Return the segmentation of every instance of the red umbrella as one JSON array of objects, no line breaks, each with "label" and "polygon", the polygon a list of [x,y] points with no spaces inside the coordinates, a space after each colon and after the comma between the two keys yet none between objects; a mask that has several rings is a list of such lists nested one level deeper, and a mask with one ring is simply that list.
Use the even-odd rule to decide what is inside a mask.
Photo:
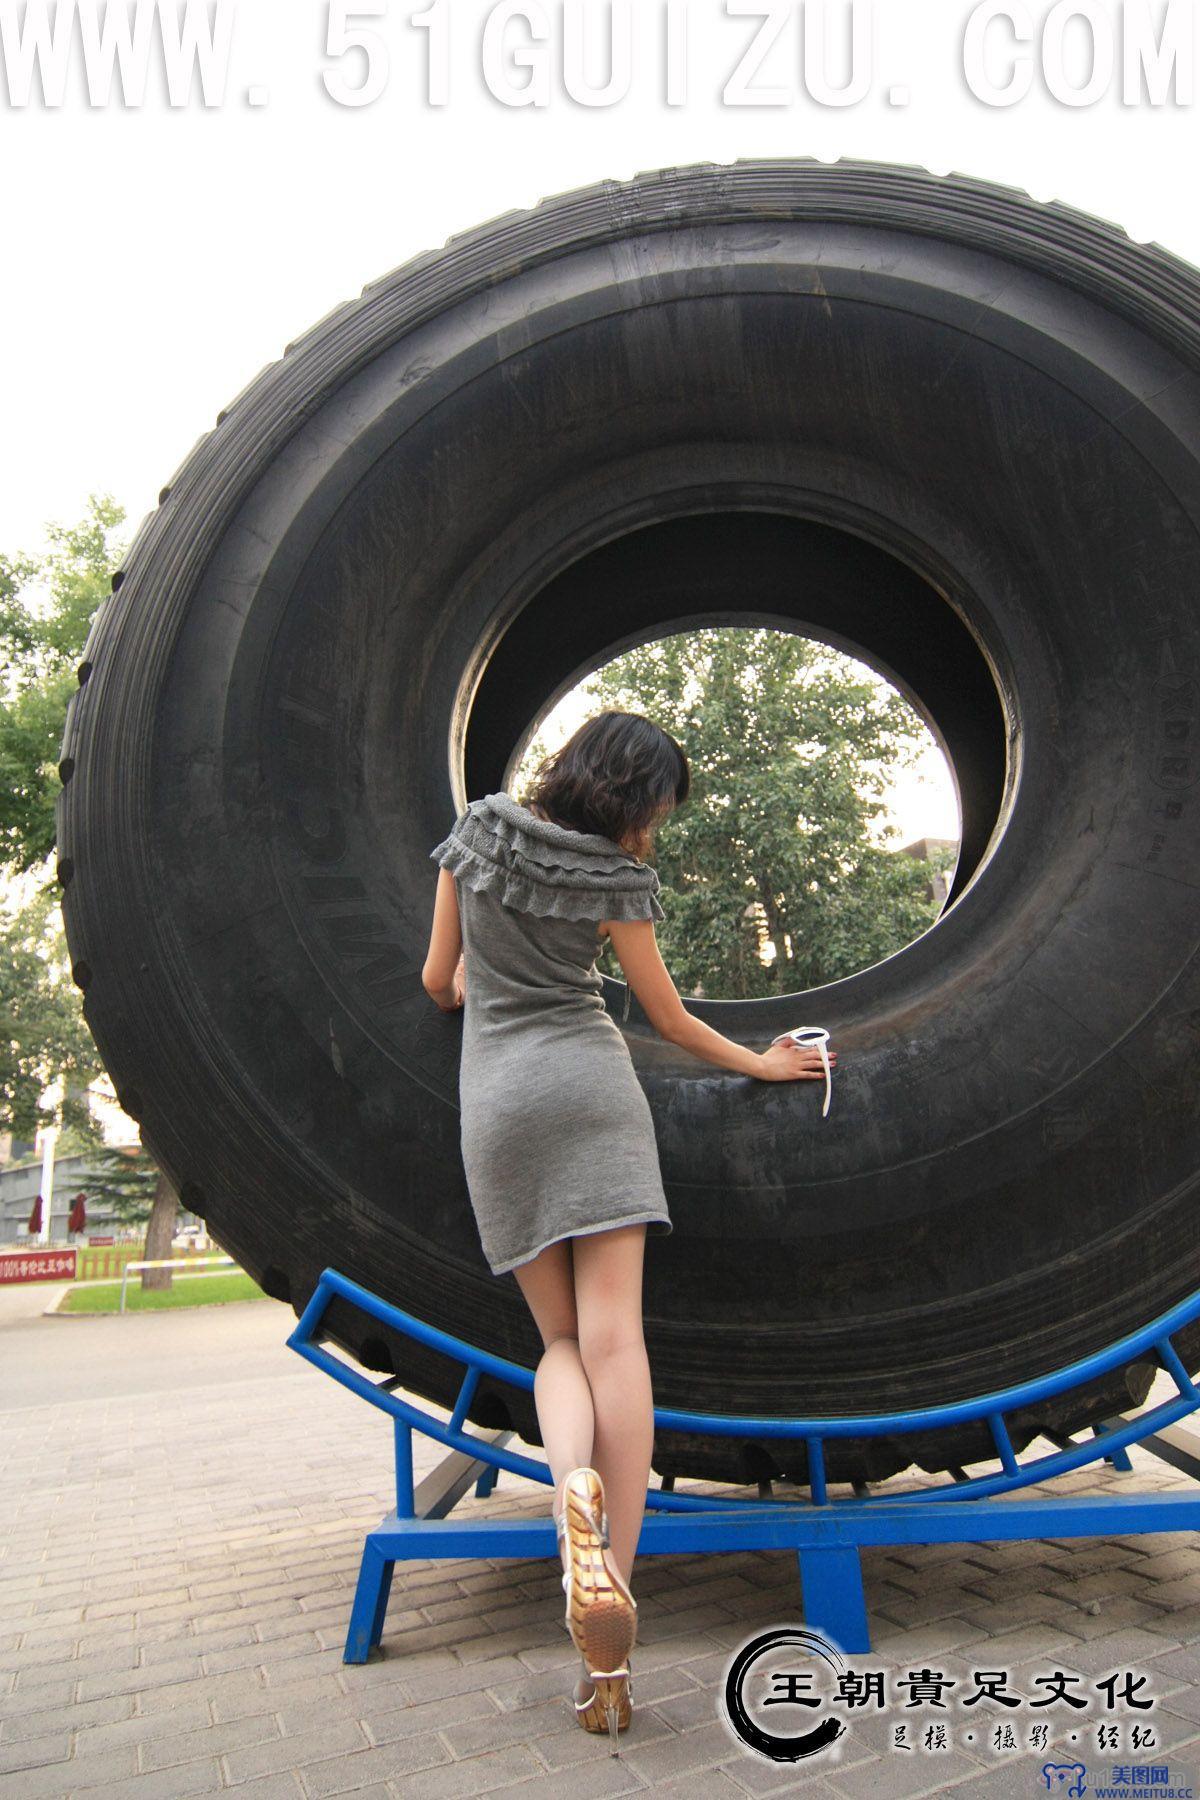
[{"label": "red umbrella", "polygon": [[73,1233],[83,1233],[86,1229],[86,1195],[81,1192],[76,1195],[71,1208],[68,1221],[68,1232]]},{"label": "red umbrella", "polygon": [[43,1201],[40,1192],[36,1198],[28,1222],[28,1231],[30,1235],[40,1235],[42,1227],[42,1209]]}]

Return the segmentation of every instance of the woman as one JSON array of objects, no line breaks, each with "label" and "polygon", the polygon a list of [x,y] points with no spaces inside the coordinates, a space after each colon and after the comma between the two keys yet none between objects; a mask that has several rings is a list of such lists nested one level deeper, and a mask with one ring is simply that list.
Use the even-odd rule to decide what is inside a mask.
[{"label": "woman", "polygon": [[588,1731],[609,1731],[613,1750],[632,1713],[628,1657],[636,1636],[636,1604],[629,1585],[643,1518],[653,1443],[653,1400],[641,1318],[645,1232],[671,1232],[652,1117],[622,1033],[606,1009],[595,956],[606,935],[633,992],[659,1035],[710,1063],[765,1080],[824,1079],[818,1051],[782,1039],[760,1054],[726,1038],[686,1011],[658,950],[654,925],[664,919],[657,873],[646,861],[656,828],[689,795],[690,765],[675,738],[641,715],[607,710],[587,721],[540,766],[524,805],[499,792],[472,802],[430,856],[441,865],[423,986],[443,1011],[465,1008],[459,1096],[464,1169],[483,1250],[493,1274],[514,1272],[544,1342],[534,1384],[536,1410],[555,1487],[554,1509],[567,1594],[566,1623],[585,1664],[574,1693],[575,1713]]}]

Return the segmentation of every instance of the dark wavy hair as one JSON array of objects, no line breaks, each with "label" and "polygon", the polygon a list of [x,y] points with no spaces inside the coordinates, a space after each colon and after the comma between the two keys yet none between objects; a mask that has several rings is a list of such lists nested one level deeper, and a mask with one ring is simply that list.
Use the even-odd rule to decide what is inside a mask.
[{"label": "dark wavy hair", "polygon": [[643,715],[606,709],[583,723],[558,750],[549,754],[538,766],[521,804],[534,809],[565,828],[600,834],[613,840],[638,860],[644,860],[652,847],[655,830],[668,815],[685,801],[690,791],[690,768],[686,754],[675,738]]}]

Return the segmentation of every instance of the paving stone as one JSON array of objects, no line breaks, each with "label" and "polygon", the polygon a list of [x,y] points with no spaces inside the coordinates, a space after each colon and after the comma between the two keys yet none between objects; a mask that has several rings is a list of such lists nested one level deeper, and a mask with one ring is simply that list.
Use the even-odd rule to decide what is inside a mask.
[{"label": "paving stone", "polygon": [[639,1611],[638,1643],[647,1645],[669,1638],[676,1638],[686,1633],[695,1637],[705,1636],[739,1644],[756,1631],[770,1623],[798,1623],[802,1615],[797,1607],[786,1610],[770,1603],[768,1598],[760,1596],[760,1606],[739,1611],[714,1603],[670,1613],[649,1611],[643,1619]]},{"label": "paving stone", "polygon": [[361,1789],[375,1783],[395,1782],[419,1771],[437,1771],[453,1760],[437,1734],[429,1732],[317,1763],[301,1770],[305,1791],[314,1800]]},{"label": "paving stone", "polygon": [[1028,1800],[1042,1780],[1040,1769],[1045,1758],[1028,1753],[997,1760],[997,1766],[954,1781],[945,1791],[957,1800]]},{"label": "paving stone", "polygon": [[78,1697],[83,1700],[130,1693],[144,1694],[153,1689],[176,1687],[200,1678],[204,1674],[199,1656],[176,1657],[163,1664],[85,1676],[79,1681]]},{"label": "paving stone", "polygon": [[[703,1630],[687,1629],[684,1621],[680,1621],[680,1629],[663,1628],[643,1636],[639,1627],[637,1648],[642,1660],[658,1660],[656,1654],[660,1645],[667,1646],[671,1661],[684,1661],[691,1657],[707,1655],[720,1648],[726,1649],[726,1661],[757,1631],[763,1629],[763,1625],[739,1621],[723,1624],[713,1623]],[[789,1623],[800,1623],[799,1618],[792,1618]],[[774,1620],[783,1623],[777,1614]]]},{"label": "paving stone", "polygon": [[265,1648],[263,1640],[255,1636],[251,1642],[204,1656],[205,1673],[216,1675],[254,1669],[269,1659],[273,1666],[280,1666],[284,1662],[323,1654],[324,1648],[310,1631],[301,1635],[280,1640],[272,1640],[270,1649]]},{"label": "paving stone", "polygon": [[45,1712],[33,1712],[0,1723],[0,1744],[12,1744],[28,1737],[43,1737],[59,1730],[69,1731],[92,1724],[109,1724],[116,1719],[125,1719],[133,1713],[133,1696],[118,1694],[107,1699],[93,1699],[84,1705],[54,1706]]},{"label": "paving stone", "polygon": [[1057,1621],[1067,1633],[1085,1641],[1124,1626],[1159,1625],[1164,1616],[1158,1607],[1129,1593],[1090,1601],[1080,1606],[1065,1603],[1059,1610],[1050,1596],[1041,1596],[1045,1603],[1039,1616]]},{"label": "paving stone", "polygon": [[86,1724],[75,1730],[75,1755],[82,1758],[121,1744],[138,1744],[211,1725],[210,1709],[206,1701],[198,1698],[177,1709],[140,1716],[133,1716],[110,1722],[102,1720]]},{"label": "paving stone", "polygon": [[[282,1367],[263,1377],[205,1388],[202,1365],[190,1374],[186,1409],[173,1395],[92,1400],[3,1416],[11,1490],[20,1493],[0,1573],[0,1749],[28,1763],[14,1800],[55,1800],[65,1792],[157,1800],[228,1789],[252,1800],[310,1800],[347,1791],[375,1800],[525,1789],[567,1800],[649,1790],[704,1796],[801,1792],[816,1800],[846,1800],[875,1783],[888,1800],[921,1791],[932,1770],[941,1789],[985,1796],[1033,1792],[1039,1761],[1026,1753],[1004,1762],[990,1752],[988,1733],[1001,1714],[980,1705],[978,1751],[892,1753],[888,1718],[855,1718],[850,1739],[821,1770],[780,1770],[738,1746],[720,1712],[721,1687],[733,1652],[763,1623],[803,1620],[794,1555],[778,1551],[644,1558],[637,1573],[642,1629],[634,1658],[636,1711],[618,1758],[576,1725],[568,1695],[580,1661],[562,1627],[556,1559],[412,1559],[397,1571],[381,1655],[362,1666],[341,1663],[363,1536],[391,1506],[388,1434],[278,1346]],[[1153,1714],[1174,1759],[1200,1750],[1200,1532],[1119,1538],[875,1547],[862,1554],[864,1581],[877,1652],[847,1662],[890,1671],[1007,1668],[1016,1683],[1049,1664],[1091,1677],[1119,1666],[1146,1673],[1160,1702]],[[542,1486],[506,1474],[487,1503],[465,1496],[461,1516],[543,1516]],[[1140,1463],[1167,1492],[1189,1484],[1147,1456]],[[435,1467],[441,1448],[416,1440],[418,1477]],[[1087,1470],[1069,1492],[1121,1491]],[[1047,1707],[1038,1717],[1064,1730],[1076,1722],[1069,1709]],[[59,1765],[30,1760],[66,1742],[75,1748]],[[163,1343],[177,1321],[155,1319]]]},{"label": "paving stone", "polygon": [[[299,1775],[291,1770],[280,1773],[259,1777],[238,1785],[236,1789],[237,1800],[307,1800]],[[376,1800],[383,1800],[381,1795]]]},{"label": "paving stone", "polygon": [[[1037,1564],[1014,1566],[994,1573],[979,1569],[975,1576],[966,1578],[963,1583],[979,1599],[1001,1600],[1027,1592],[1065,1592],[1069,1582],[1073,1588],[1075,1580],[1066,1569]],[[1077,1579],[1083,1582],[1087,1577],[1082,1574]]]},{"label": "paving stone", "polygon": [[[836,1791],[828,1784],[827,1769],[832,1766],[824,1755],[819,1760],[820,1768],[775,1764],[762,1757],[750,1758],[743,1749],[736,1759],[706,1772],[703,1783],[706,1800],[710,1783],[728,1782],[728,1788],[714,1787],[717,1793],[735,1791],[741,1795],[763,1796],[802,1795],[805,1800],[831,1800]],[[658,1782],[653,1789],[657,1793],[665,1786],[678,1787],[677,1783]]]},{"label": "paving stone", "polygon": [[891,1665],[918,1660],[955,1650],[964,1655],[972,1644],[984,1644],[992,1641],[991,1635],[956,1617],[909,1631],[878,1629],[872,1633],[872,1661]]},{"label": "paving stone", "polygon": [[[550,1735],[540,1736],[533,1745],[544,1766],[562,1771],[565,1776],[595,1759],[603,1735],[589,1733],[580,1728],[568,1696],[569,1688],[558,1696],[559,1713],[557,1718],[552,1710]],[[644,1704],[639,1695],[630,1725],[621,1736],[621,1756],[626,1760],[635,1748],[643,1749],[659,1741],[677,1738],[680,1734],[671,1728],[652,1705]]]},{"label": "paving stone", "polygon": [[1008,1663],[1027,1660],[1035,1656],[1053,1656],[1064,1654],[1074,1657],[1080,1647],[1078,1639],[1061,1627],[1052,1623],[1031,1621],[1014,1629],[1001,1629],[987,1639],[987,1653],[991,1666],[995,1666],[996,1657]]},{"label": "paving stone", "polygon": [[646,1703],[652,1704],[655,1712],[673,1730],[681,1733],[712,1722],[719,1714],[721,1703],[717,1691],[693,1687],[688,1691],[651,1700],[642,1694],[640,1681],[635,1677],[634,1684],[635,1697],[639,1706]]},{"label": "paving stone", "polygon": [[[197,1632],[219,1630],[242,1621],[245,1616],[245,1608],[240,1605],[235,1608],[196,1614],[193,1609],[192,1614]],[[294,1600],[288,1599],[253,1608],[256,1624],[262,1626],[273,1619],[298,1617],[299,1609]]]},{"label": "paving stone", "polygon": [[544,1774],[544,1768],[530,1751],[521,1746],[511,1746],[492,1753],[455,1760],[396,1779],[389,1783],[392,1794],[402,1800],[457,1800],[461,1797],[482,1795],[521,1783],[522,1787],[531,1777]]},{"label": "paving stone", "polygon": [[[211,1701],[219,1718],[223,1710],[262,1693],[266,1683],[252,1670],[215,1677],[206,1676],[197,1681],[164,1686],[140,1692],[138,1696],[138,1711],[143,1715],[159,1712],[173,1712],[189,1706],[194,1700]],[[234,1716],[226,1711],[223,1716]]]},{"label": "paving stone", "polygon": [[[572,1800],[605,1800],[603,1797],[646,1792],[645,1784],[623,1766],[623,1758],[604,1754],[572,1770],[569,1789],[564,1789],[562,1773],[556,1769],[532,1778],[525,1777],[520,1780],[519,1791],[523,1800],[526,1795],[541,1796],[545,1800],[562,1800],[565,1794]],[[714,1800],[731,1800],[745,1792],[726,1780],[724,1785],[714,1785],[710,1791]],[[695,1793],[689,1776],[681,1792]]]},{"label": "paving stone", "polygon": [[[363,1711],[361,1694],[348,1703],[358,1708],[358,1715],[374,1744],[385,1744],[405,1738],[418,1736],[446,1726],[469,1722],[494,1721],[502,1709],[486,1690],[469,1690],[386,1711]],[[373,1697],[373,1706],[379,1706],[379,1697]],[[520,1708],[522,1716],[527,1716],[527,1708]]]},{"label": "paving stone", "polygon": [[[457,1654],[467,1643],[462,1622],[453,1620],[435,1624],[424,1623],[419,1614],[394,1617],[389,1609],[384,1629],[382,1648],[387,1655],[397,1657],[415,1655],[437,1647],[453,1647]],[[506,1650],[536,1641],[537,1632],[535,1628],[514,1635],[515,1643],[499,1644],[491,1634],[472,1639],[478,1646],[476,1654],[483,1656],[499,1654]]]},{"label": "paving stone", "polygon": [[312,1682],[324,1677],[340,1679],[344,1665],[339,1654],[311,1650],[303,1656],[289,1656],[280,1645],[271,1644],[263,1653],[263,1667],[267,1685],[277,1689],[294,1689],[299,1684]]},{"label": "paving stone", "polygon": [[[712,1768],[705,1771],[703,1782],[705,1800],[712,1796],[742,1796],[747,1790],[738,1783],[731,1773],[719,1768]],[[677,1779],[658,1780],[653,1787],[656,1793],[696,1795],[696,1778],[690,1773]],[[808,1787],[800,1788],[793,1782],[790,1789],[780,1789],[776,1792],[812,1792]]]},{"label": "paving stone", "polygon": [[46,1628],[53,1626],[77,1625],[83,1622],[84,1614],[82,1607],[65,1607],[54,1601],[35,1602],[24,1610],[24,1616],[30,1617],[32,1622]]},{"label": "paving stone", "polygon": [[306,1731],[284,1738],[279,1738],[231,1753],[225,1759],[229,1782],[236,1783],[253,1776],[300,1768],[329,1756],[343,1755],[368,1746],[365,1734],[356,1721],[347,1721],[338,1725]]},{"label": "paving stone", "polygon": [[344,1698],[344,1692],[335,1676],[319,1674],[307,1682],[295,1683],[282,1688],[268,1685],[265,1679],[233,1689],[213,1698],[213,1718],[219,1722],[268,1713],[274,1715],[286,1711],[293,1713],[304,1707],[317,1707]]},{"label": "paving stone", "polygon": [[874,1800],[881,1793],[889,1800],[909,1800],[913,1797],[935,1792],[954,1783],[979,1774],[979,1764],[953,1749],[942,1752],[894,1751],[875,1763],[832,1773],[828,1779],[833,1790],[847,1800]]},{"label": "paving stone", "polygon": [[[390,1687],[395,1683],[401,1683],[408,1697],[416,1703],[455,1693],[488,1689],[530,1675],[529,1667],[514,1655],[490,1659],[481,1659],[470,1664],[440,1663],[422,1668],[416,1661],[401,1668],[399,1661],[345,1668],[342,1678],[348,1691],[361,1691],[366,1688]],[[578,1654],[564,1634],[558,1663],[578,1662]]]},{"label": "paving stone", "polygon": [[1182,1688],[1195,1688],[1200,1685],[1200,1643],[1181,1647],[1167,1648],[1147,1654],[1144,1649],[1141,1661],[1143,1667],[1167,1680],[1179,1683]]},{"label": "paving stone", "polygon": [[1158,1636],[1168,1638],[1177,1644],[1200,1637],[1200,1605],[1193,1605],[1161,1614],[1157,1619],[1147,1616],[1142,1622],[1144,1629]]},{"label": "paving stone", "polygon": [[[1107,1570],[1096,1570],[1078,1579],[1070,1578],[1065,1571],[1055,1573],[1045,1585],[1046,1593],[1081,1603],[1094,1598],[1103,1598],[1124,1594],[1144,1597],[1148,1585],[1143,1576],[1132,1570],[1116,1565]],[[1159,1596],[1164,1590],[1160,1583],[1155,1590]]]},{"label": "paving stone", "polygon": [[0,1775],[13,1775],[18,1771],[52,1763],[66,1762],[71,1750],[71,1738],[68,1732],[60,1731],[48,1735],[28,1737],[22,1741],[0,1744]]},{"label": "paving stone", "polygon": [[683,1732],[670,1731],[648,1743],[631,1742],[621,1753],[633,1771],[649,1784],[691,1773],[699,1783],[707,1771],[721,1764],[730,1765],[731,1752],[737,1753],[737,1742],[728,1726],[718,1721]]},{"label": "paving stone", "polygon": [[130,1800],[186,1800],[186,1796],[218,1792],[223,1787],[219,1762],[214,1758],[206,1758],[165,1770],[139,1773],[135,1781],[127,1784]]},{"label": "paving stone", "polygon": [[[36,1667],[49,1664],[53,1666],[55,1673],[60,1674],[62,1662],[73,1658],[78,1653],[78,1639],[71,1637],[65,1639],[56,1633],[49,1635],[49,1642],[37,1643],[23,1640],[19,1633],[15,1639],[12,1651],[6,1654],[6,1672],[15,1674],[19,1669],[29,1675]],[[21,1645],[20,1653],[15,1652],[17,1643]]]},{"label": "paving stone", "polygon": [[1200,1575],[1194,1574],[1156,1582],[1152,1589],[1146,1589],[1157,1605],[1173,1610],[1200,1602]]},{"label": "paving stone", "polygon": [[195,1730],[155,1737],[142,1743],[139,1754],[141,1771],[164,1769],[209,1757],[217,1756],[280,1738],[282,1734],[273,1715],[256,1715],[216,1726],[207,1721]]},{"label": "paving stone", "polygon": [[83,1760],[72,1759],[27,1769],[12,1778],[13,1792],[22,1800],[46,1800],[65,1793],[117,1788],[118,1784],[131,1782],[137,1773],[136,1747],[123,1746]]},{"label": "paving stone", "polygon": [[[1149,1581],[1165,1581],[1197,1574],[1200,1570],[1200,1552],[1193,1548],[1189,1550],[1185,1549],[1142,1551],[1140,1561],[1137,1565]],[[1147,1547],[1155,1542],[1152,1538],[1146,1538]]]},{"label": "paving stone", "polygon": [[1150,1631],[1133,1628],[1093,1638],[1089,1641],[1076,1643],[1067,1653],[1073,1666],[1088,1674],[1107,1674],[1116,1669],[1141,1668],[1142,1656],[1154,1657],[1160,1654],[1161,1639]]},{"label": "paving stone", "polygon": [[[169,1607],[177,1607],[189,1601],[187,1588],[177,1587],[154,1593],[137,1595],[134,1610],[140,1616],[148,1616]],[[132,1603],[130,1595],[127,1591],[109,1600],[90,1602],[84,1611],[87,1620],[109,1618],[128,1612]]]},{"label": "paving stone", "polygon": [[343,1633],[348,1622],[348,1608],[341,1605],[328,1616],[321,1614],[307,1614],[298,1611],[294,1614],[264,1621],[256,1627],[260,1643],[286,1645],[289,1640],[296,1640],[300,1655],[311,1649],[321,1652],[323,1647],[317,1642],[315,1634],[320,1625],[335,1626]]},{"label": "paving stone", "polygon": [[561,1663],[534,1671],[525,1670],[519,1678],[507,1679],[489,1684],[481,1691],[498,1710],[526,1707],[568,1691],[581,1664],[576,1654],[573,1662],[566,1659]]},{"label": "paving stone", "polygon": [[[868,1602],[868,1616],[881,1622],[886,1621],[901,1629],[907,1630],[951,1616],[966,1617],[970,1623],[970,1610],[980,1605],[980,1596],[961,1586],[952,1586],[913,1596],[894,1591],[887,1597]],[[999,1604],[995,1611],[1005,1610]],[[1043,1600],[1044,1596],[1038,1595],[1037,1600]]]},{"label": "paving stone", "polygon": [[520,1709],[496,1710],[490,1715],[446,1724],[439,1728],[440,1737],[456,1757],[468,1757],[517,1741],[536,1741],[543,1750],[546,1740],[569,1729],[573,1736],[580,1733],[569,1699],[569,1686],[563,1693]]},{"label": "paving stone", "polygon": [[136,1648],[128,1647],[80,1656],[66,1661],[60,1658],[57,1664],[37,1664],[27,1667],[22,1659],[19,1685],[22,1692],[28,1693],[40,1686],[60,1681],[66,1671],[75,1679],[88,1680],[94,1676],[121,1675],[131,1672],[138,1667],[138,1653]]}]

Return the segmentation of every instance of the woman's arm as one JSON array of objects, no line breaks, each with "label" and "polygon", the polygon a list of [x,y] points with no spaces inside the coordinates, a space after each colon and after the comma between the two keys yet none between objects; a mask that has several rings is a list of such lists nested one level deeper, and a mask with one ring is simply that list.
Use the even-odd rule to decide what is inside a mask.
[{"label": "woman's arm", "polygon": [[[659,951],[653,920],[603,921],[623,972],[658,1035],[708,1062],[764,1080],[825,1079],[818,1049],[787,1043],[774,1044],[762,1054],[723,1036],[686,1010]],[[836,1063],[836,1053],[829,1049],[830,1064]]]},{"label": "woman's arm", "polygon": [[426,991],[444,1012],[462,1007],[465,993],[465,968],[462,953],[461,923],[454,877],[448,869],[440,867],[430,941],[422,972],[422,981]]}]

